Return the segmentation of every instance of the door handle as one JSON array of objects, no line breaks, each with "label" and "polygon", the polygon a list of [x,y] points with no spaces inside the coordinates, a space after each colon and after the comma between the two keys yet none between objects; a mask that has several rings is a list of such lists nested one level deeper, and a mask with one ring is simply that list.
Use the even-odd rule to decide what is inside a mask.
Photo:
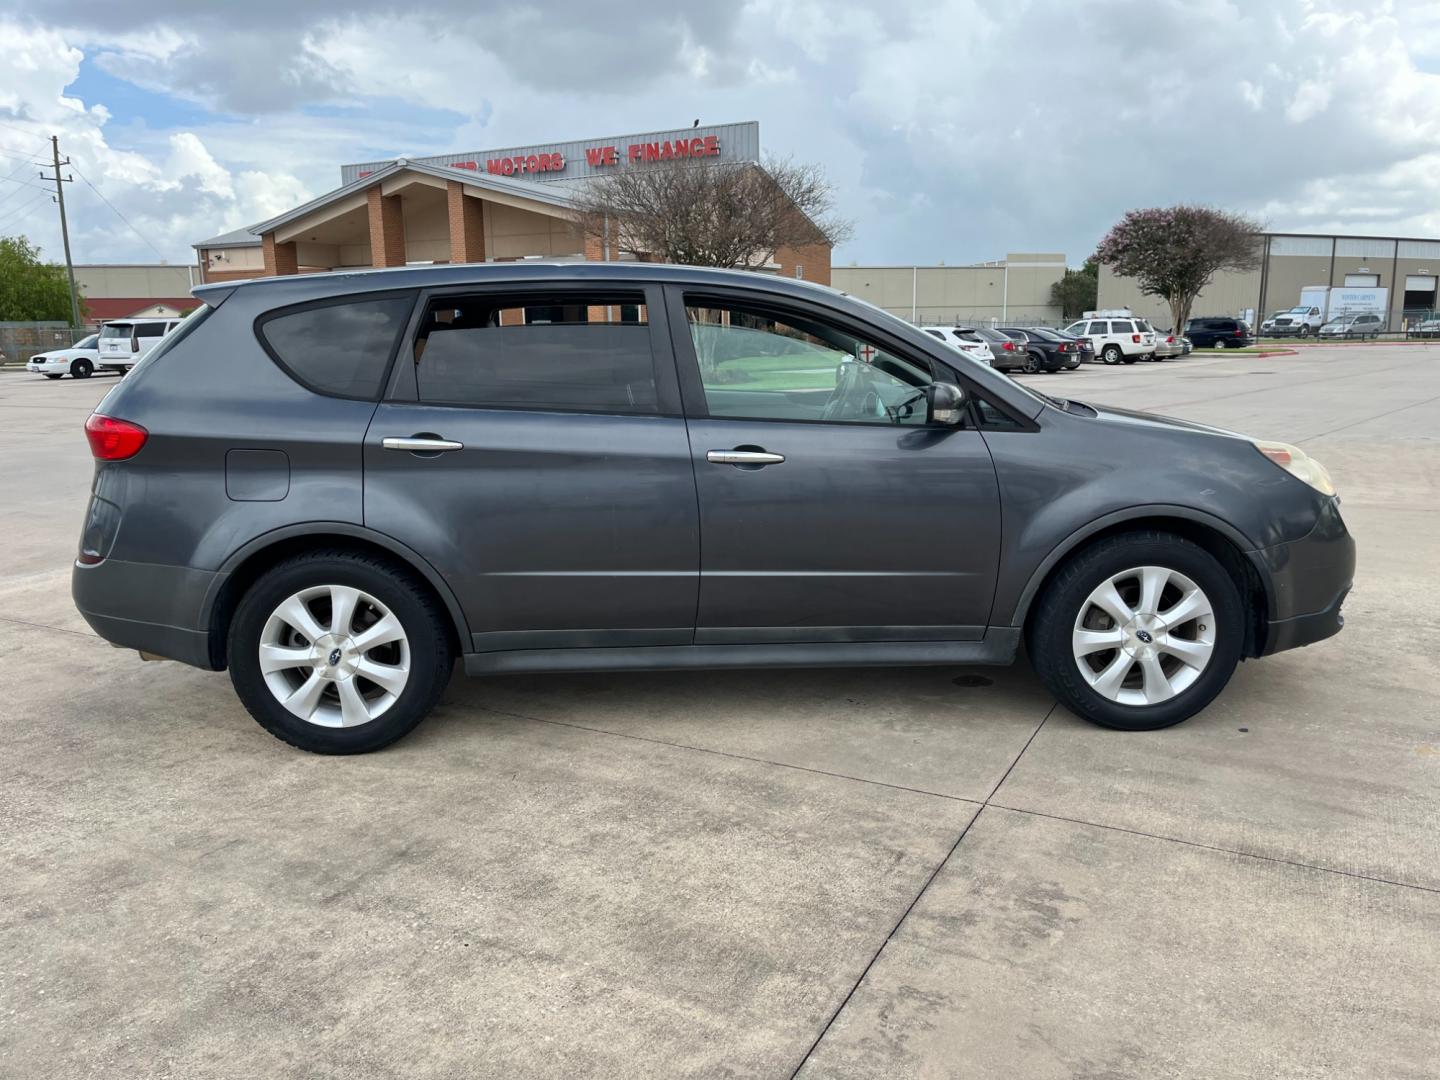
[{"label": "door handle", "polygon": [[759,466],[782,463],[786,460],[784,455],[763,451],[741,450],[712,450],[707,452],[706,459],[710,463],[740,466]]},{"label": "door handle", "polygon": [[463,443],[430,435],[418,435],[409,437],[385,437],[382,441],[383,449],[419,453],[432,453],[458,451],[464,448]]}]

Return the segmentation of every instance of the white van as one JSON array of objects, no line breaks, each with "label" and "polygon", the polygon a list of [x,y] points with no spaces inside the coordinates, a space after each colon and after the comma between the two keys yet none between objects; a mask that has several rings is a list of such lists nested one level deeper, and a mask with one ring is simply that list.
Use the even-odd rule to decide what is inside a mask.
[{"label": "white van", "polygon": [[107,370],[126,372],[166,336],[180,324],[181,319],[142,319],[120,320],[105,323],[100,331],[98,367]]}]

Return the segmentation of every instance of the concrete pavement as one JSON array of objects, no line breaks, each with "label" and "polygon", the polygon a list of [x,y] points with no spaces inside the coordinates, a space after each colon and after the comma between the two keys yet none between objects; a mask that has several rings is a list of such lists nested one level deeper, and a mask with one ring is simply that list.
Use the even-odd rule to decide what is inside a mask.
[{"label": "concrete pavement", "polygon": [[1433,689],[1440,638],[1440,348],[1349,347],[1286,357],[1209,357],[1035,377],[1031,385],[1070,397],[1169,413],[1305,445],[1332,469],[1360,547],[1360,572],[1340,638],[1244,666],[1215,706],[1168,732],[1120,734],[1088,726],[1055,707],[1025,668],[565,676],[453,682],[436,715],[391,751],[356,759],[310,758],[272,739],[243,713],[224,676],[139,661],[94,639],[68,602],[68,576],[91,470],[80,424],[109,384],[0,374],[0,902],[0,1076],[337,1076],[1182,1077],[1434,1076],[1440,1044],[1440,695]]}]

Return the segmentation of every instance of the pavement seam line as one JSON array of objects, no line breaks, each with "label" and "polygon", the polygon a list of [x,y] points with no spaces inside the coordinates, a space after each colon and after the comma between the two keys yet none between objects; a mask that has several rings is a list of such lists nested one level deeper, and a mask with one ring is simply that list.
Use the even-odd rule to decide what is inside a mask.
[{"label": "pavement seam line", "polygon": [[1326,431],[1313,435],[1309,435],[1297,442],[1302,443],[1319,439],[1383,418],[1414,408],[1440,401],[1440,394],[1431,398],[1411,403]]},{"label": "pavement seam line", "polygon": [[1440,895],[1440,888],[1390,879],[1273,856],[1244,851],[1182,838],[1153,833],[1121,826],[1095,822],[1055,814],[992,803],[987,800],[985,806],[1014,813],[1116,832],[1269,863],[1335,875],[1363,881]]},{"label": "pavement seam line", "polygon": [[0,622],[49,630],[56,632],[100,640],[98,636],[92,632],[73,630],[56,626],[8,617],[0,616]]},{"label": "pavement seam line", "polygon": [[565,721],[546,719],[483,706],[475,706],[482,711],[528,721],[653,744],[803,772],[974,805],[979,805],[976,800],[948,794],[896,784],[742,754],[588,726]]},{"label": "pavement seam line", "polygon": [[841,1002],[830,1015],[795,1069],[790,1073],[789,1080],[795,1080],[831,1028],[865,980],[869,972],[937,876],[943,870],[970,830],[989,806],[990,802],[1058,707],[1054,702],[971,818],[966,824],[944,856],[933,869],[872,956]]}]

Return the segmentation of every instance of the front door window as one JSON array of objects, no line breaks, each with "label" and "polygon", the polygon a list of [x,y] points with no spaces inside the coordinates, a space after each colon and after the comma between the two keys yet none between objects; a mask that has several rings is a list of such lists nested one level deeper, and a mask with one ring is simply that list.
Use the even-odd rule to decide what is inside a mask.
[{"label": "front door window", "polygon": [[927,421],[924,388],[934,380],[928,370],[840,329],[795,315],[771,313],[759,308],[687,303],[685,310],[699,366],[708,414],[713,417],[822,421],[890,425],[922,425]]}]

